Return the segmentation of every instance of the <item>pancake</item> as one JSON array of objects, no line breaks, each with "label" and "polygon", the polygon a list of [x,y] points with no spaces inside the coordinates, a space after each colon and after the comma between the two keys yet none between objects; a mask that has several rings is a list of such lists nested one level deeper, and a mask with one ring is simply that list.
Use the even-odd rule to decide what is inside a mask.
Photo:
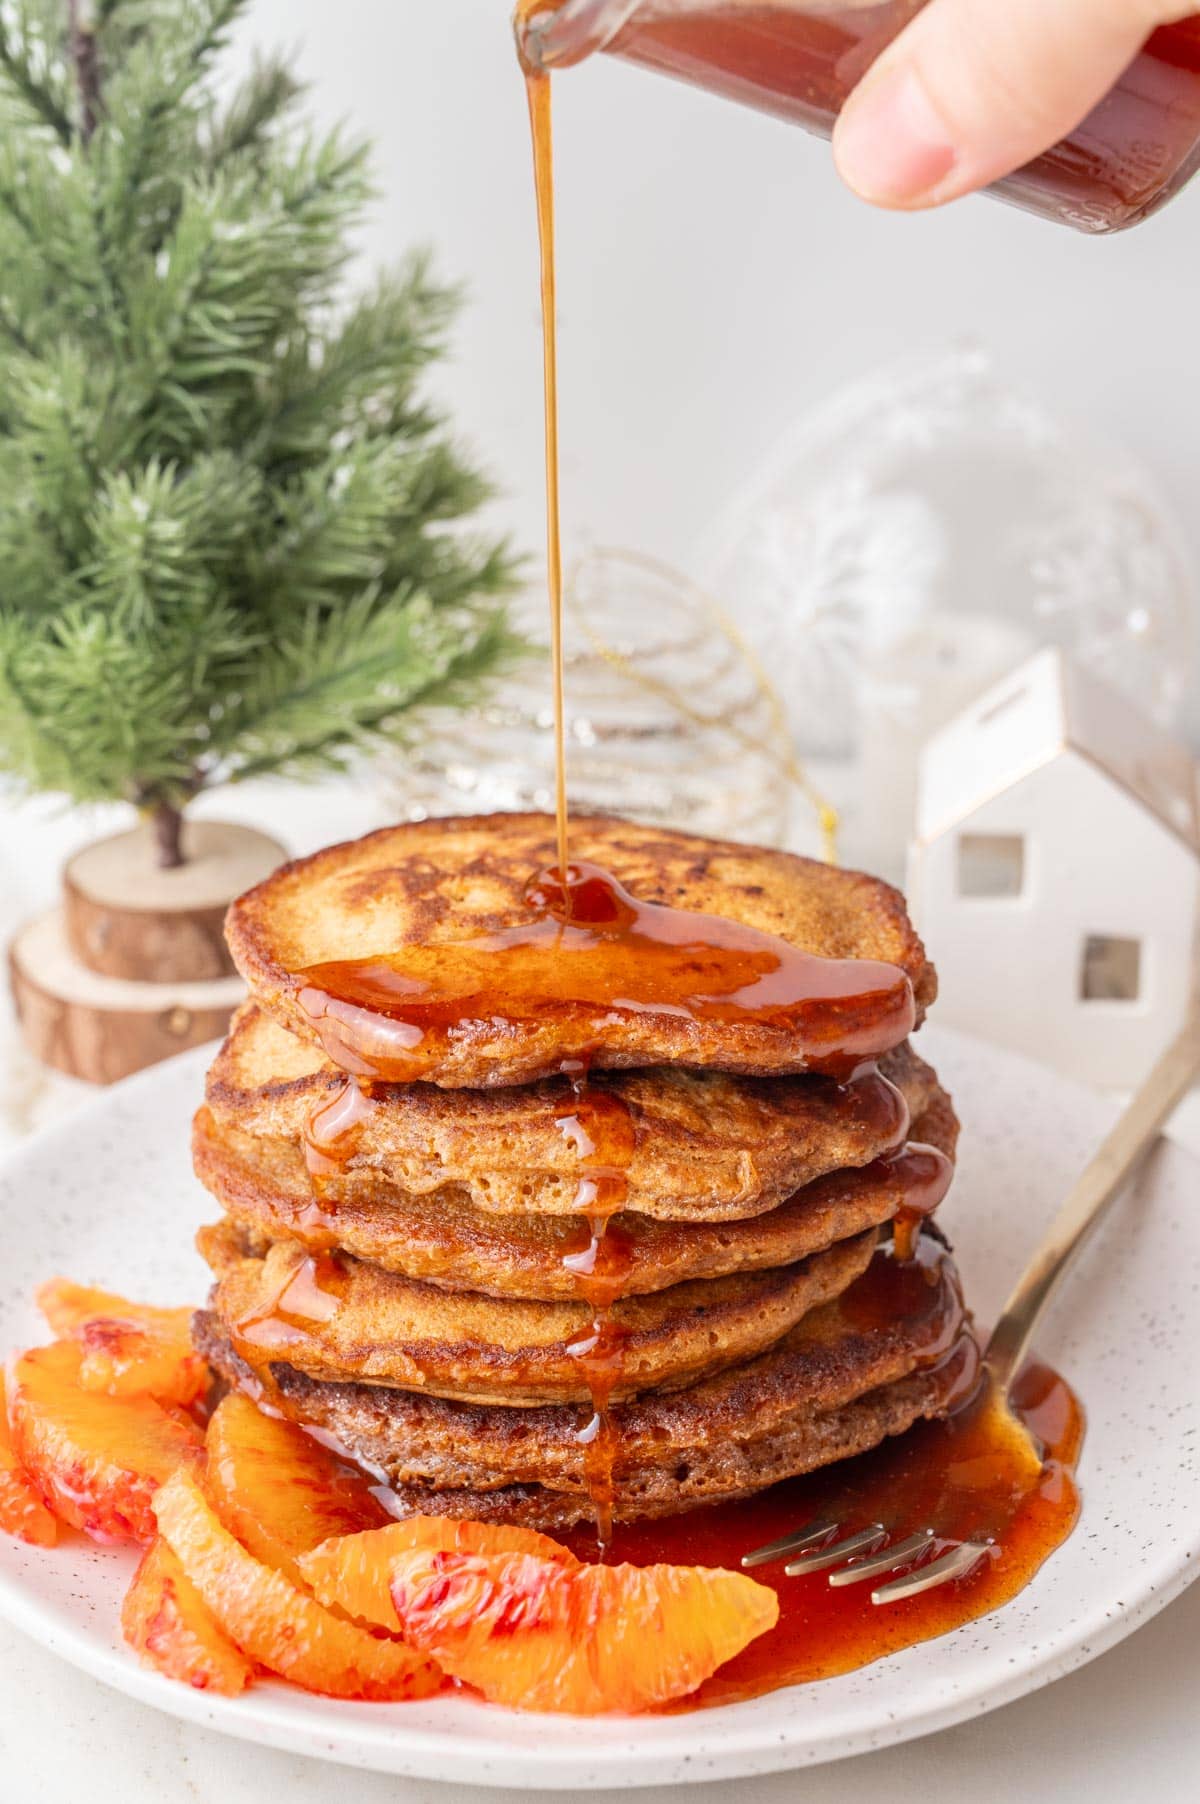
[{"label": "pancake", "polygon": [[[633,1145],[625,1176],[625,1209],[659,1219],[724,1221],[766,1212],[827,1172],[864,1165],[896,1145],[936,1093],[935,1073],[905,1044],[881,1058],[878,1076],[867,1070],[845,1085],[817,1077],[753,1078],[667,1067],[598,1075],[590,1081],[596,1093],[618,1097],[628,1111]],[[372,1086],[374,1105],[362,1111],[338,1172],[323,1180],[323,1193],[341,1209],[355,1200],[357,1174],[369,1169],[412,1197],[450,1194],[507,1217],[526,1212],[574,1214],[580,1173],[579,1154],[557,1119],[570,1104],[570,1086],[561,1078],[529,1086],[449,1091],[430,1084]],[[345,1078],[318,1048],[285,1031],[251,1004],[241,1008],[207,1076],[206,1103],[221,1130],[260,1138],[265,1146],[259,1161],[286,1173],[288,1148],[301,1147],[309,1119],[336,1096]]]},{"label": "pancake", "polygon": [[[446,1185],[430,1198],[397,1190],[373,1170],[360,1170],[325,1187],[317,1199],[301,1152],[292,1142],[241,1133],[202,1107],[193,1124],[193,1159],[197,1175],[234,1221],[247,1248],[261,1252],[272,1241],[291,1237],[312,1254],[341,1249],[394,1273],[429,1284],[505,1297],[568,1301],[578,1296],[578,1280],[563,1260],[580,1254],[590,1235],[579,1215],[495,1215],[476,1208],[462,1186]],[[662,1221],[625,1210],[613,1217],[608,1230],[624,1251],[626,1295],[646,1294],[688,1281],[789,1265],[835,1243],[891,1221],[905,1198],[894,1166],[885,1160],[819,1178],[767,1213],[736,1221]],[[954,1156],[958,1125],[948,1098],[938,1089],[911,1127],[914,1139]]]},{"label": "pancake", "polygon": [[[210,1307],[249,1364],[284,1355],[290,1365],[314,1379],[362,1381],[510,1408],[552,1402],[590,1402],[582,1356],[594,1336],[594,1310],[584,1302],[531,1302],[451,1292],[402,1278],[344,1255],[309,1257],[295,1242],[277,1242],[260,1257],[247,1249],[231,1223],[201,1230],[197,1246],[218,1277]],[[652,1389],[675,1389],[754,1357],[787,1334],[806,1315],[846,1289],[869,1265],[877,1237],[872,1230],[786,1268],[681,1284],[649,1296],[622,1297],[608,1313],[620,1336],[620,1370],[610,1396],[618,1401]]]},{"label": "pancake", "polygon": [[[779,1483],[864,1453],[923,1420],[944,1415],[962,1390],[965,1373],[973,1372],[976,1354],[964,1337],[951,1358],[927,1372],[919,1372],[878,1389],[839,1408],[798,1417],[773,1441],[728,1449],[725,1462],[705,1454],[675,1486],[658,1471],[623,1475],[612,1512],[616,1522],[677,1515],[696,1508],[734,1502]],[[431,1515],[521,1526],[553,1534],[595,1522],[590,1500],[530,1483],[479,1491],[410,1485],[391,1486],[397,1513]]]},{"label": "pancake", "polygon": [[[793,1014],[746,1012],[737,997],[770,984],[771,964],[754,963],[729,1000],[698,1012],[663,999],[654,980],[643,998],[619,991],[547,1001],[545,955],[534,958],[533,1001],[521,1009],[484,988],[496,964],[491,950],[470,943],[555,923],[529,906],[529,885],[555,863],[554,822],[549,815],[495,814],[390,827],[285,866],[233,904],[225,925],[230,950],[256,1001],[280,1023],[305,1039],[324,1042],[340,1063],[362,1075],[476,1088],[535,1081],[582,1060],[595,1070],[670,1064],[770,1075],[797,1073],[833,1058],[872,1056],[898,1043],[936,994],[936,980],[898,892],[877,879],[783,853],[597,817],[572,820],[572,858],[604,867],[643,904],[661,904],[732,920],[818,958],[876,960],[861,973],[861,991],[805,1003],[802,1034]],[[341,1001],[352,987],[347,965],[383,965],[399,959],[400,980],[388,975],[391,996],[403,988],[405,1021]],[[456,957],[468,967],[468,1003],[447,1014],[420,999],[440,996]],[[699,993],[706,987],[704,958],[686,961]]]},{"label": "pancake", "polygon": [[[835,1301],[811,1312],[787,1337],[757,1359],[673,1393],[651,1393],[615,1408],[615,1510],[619,1519],[660,1515],[749,1494],[784,1479],[863,1451],[921,1417],[940,1414],[957,1401],[977,1361],[953,1261],[933,1236],[926,1234],[916,1261],[900,1267],[884,1251],[876,1254],[869,1271]],[[238,1357],[215,1314],[197,1316],[195,1343],[226,1381],[334,1441],[393,1485],[408,1506],[558,1529],[591,1516],[577,1410],[559,1407],[512,1409],[460,1402],[375,1385],[318,1381],[281,1360],[248,1366]]]}]

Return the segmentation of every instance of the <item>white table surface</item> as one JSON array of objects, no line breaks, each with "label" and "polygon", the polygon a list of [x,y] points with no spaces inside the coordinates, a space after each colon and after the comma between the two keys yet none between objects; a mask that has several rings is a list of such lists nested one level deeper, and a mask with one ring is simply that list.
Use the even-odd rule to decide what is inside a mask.
[{"label": "white table surface", "polygon": [[[1200,1714],[1197,1710],[1200,1590],[1198,1585],[1130,1639],[1078,1673],[1017,1704],[917,1743],[809,1771],[737,1783],[739,1804],[849,1804],[886,1796],[889,1804],[1008,1804],[1118,1804],[1145,1796],[1164,1804],[1196,1798],[1200,1765]],[[255,1804],[286,1797],[290,1804],[383,1804],[481,1804],[491,1795],[481,1789],[357,1773],[231,1740],[161,1715],[101,1686],[0,1624],[0,1801],[45,1804]],[[21,840],[20,882],[6,857],[0,894],[0,930],[15,926],[14,912],[41,906],[52,896],[54,869],[69,849],[98,830],[97,822],[59,821],[36,809],[0,819],[0,845],[8,852]],[[0,1013],[0,1063],[7,1105],[0,1117],[0,1153],[32,1126],[66,1114],[86,1088],[29,1072]],[[239,818],[269,819],[299,852],[331,836],[309,790],[301,808],[275,790],[266,813],[261,797],[248,792],[224,812]],[[336,799],[336,821],[343,834],[367,830],[379,803],[362,793]],[[1174,1126],[1178,1136],[1200,1154],[1200,1099],[1193,1097]],[[733,1789],[728,1784],[671,1789],[672,1795],[702,1804]]]}]

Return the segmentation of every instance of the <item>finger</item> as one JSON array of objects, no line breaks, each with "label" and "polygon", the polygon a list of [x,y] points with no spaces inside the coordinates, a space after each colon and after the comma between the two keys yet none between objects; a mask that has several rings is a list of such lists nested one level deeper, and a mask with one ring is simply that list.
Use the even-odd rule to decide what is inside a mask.
[{"label": "finger", "polygon": [[842,178],[864,198],[885,206],[912,208],[936,205],[986,185],[1026,163],[1069,133],[1114,85],[1155,27],[1196,11],[1194,0],[932,0],[871,68],[845,106],[834,135],[834,156]]}]

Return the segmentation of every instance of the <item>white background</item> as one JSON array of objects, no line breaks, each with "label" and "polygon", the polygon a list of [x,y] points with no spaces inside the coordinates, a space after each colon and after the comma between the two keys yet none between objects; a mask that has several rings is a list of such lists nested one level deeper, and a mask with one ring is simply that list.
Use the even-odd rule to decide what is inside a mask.
[{"label": "white background", "polygon": [[[560,284],[565,520],[568,541],[584,532],[668,557],[686,569],[710,518],[798,415],[852,377],[911,350],[969,334],[991,349],[1003,375],[1138,456],[1155,474],[1200,559],[1200,379],[1200,180],[1157,219],[1113,239],[1088,239],[983,199],[935,215],[896,217],[873,212],[839,188],[825,146],[792,128],[602,57],[559,78],[556,101],[560,176]],[[542,482],[535,244],[524,99],[512,56],[507,0],[256,0],[248,34],[267,44],[295,44],[322,120],[344,119],[375,141],[382,196],[364,237],[368,258],[385,261],[414,240],[433,244],[440,269],[469,287],[453,367],[440,382],[464,434],[478,447],[507,493],[500,513],[526,547],[540,547]]]}]

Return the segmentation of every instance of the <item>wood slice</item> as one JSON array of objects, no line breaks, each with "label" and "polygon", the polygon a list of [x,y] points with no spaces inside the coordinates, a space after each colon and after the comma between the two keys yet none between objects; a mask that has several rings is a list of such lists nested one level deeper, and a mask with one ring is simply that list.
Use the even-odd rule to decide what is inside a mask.
[{"label": "wood slice", "polygon": [[28,1049],[44,1064],[94,1083],[111,1083],[184,1050],[225,1034],[232,1011],[245,994],[241,979],[227,977],[200,983],[157,984],[122,980],[95,974],[75,958],[66,935],[64,911],[58,909],[24,926],[9,947],[10,980],[18,1017]]},{"label": "wood slice", "polygon": [[204,820],[184,822],[183,832],[184,865],[166,870],[157,864],[155,838],[150,825],[91,843],[68,861],[63,876],[66,934],[77,959],[91,971],[117,979],[150,982],[202,982],[232,975],[234,968],[223,938],[223,919],[230,901],[268,875],[287,855],[272,838],[244,826]]}]

